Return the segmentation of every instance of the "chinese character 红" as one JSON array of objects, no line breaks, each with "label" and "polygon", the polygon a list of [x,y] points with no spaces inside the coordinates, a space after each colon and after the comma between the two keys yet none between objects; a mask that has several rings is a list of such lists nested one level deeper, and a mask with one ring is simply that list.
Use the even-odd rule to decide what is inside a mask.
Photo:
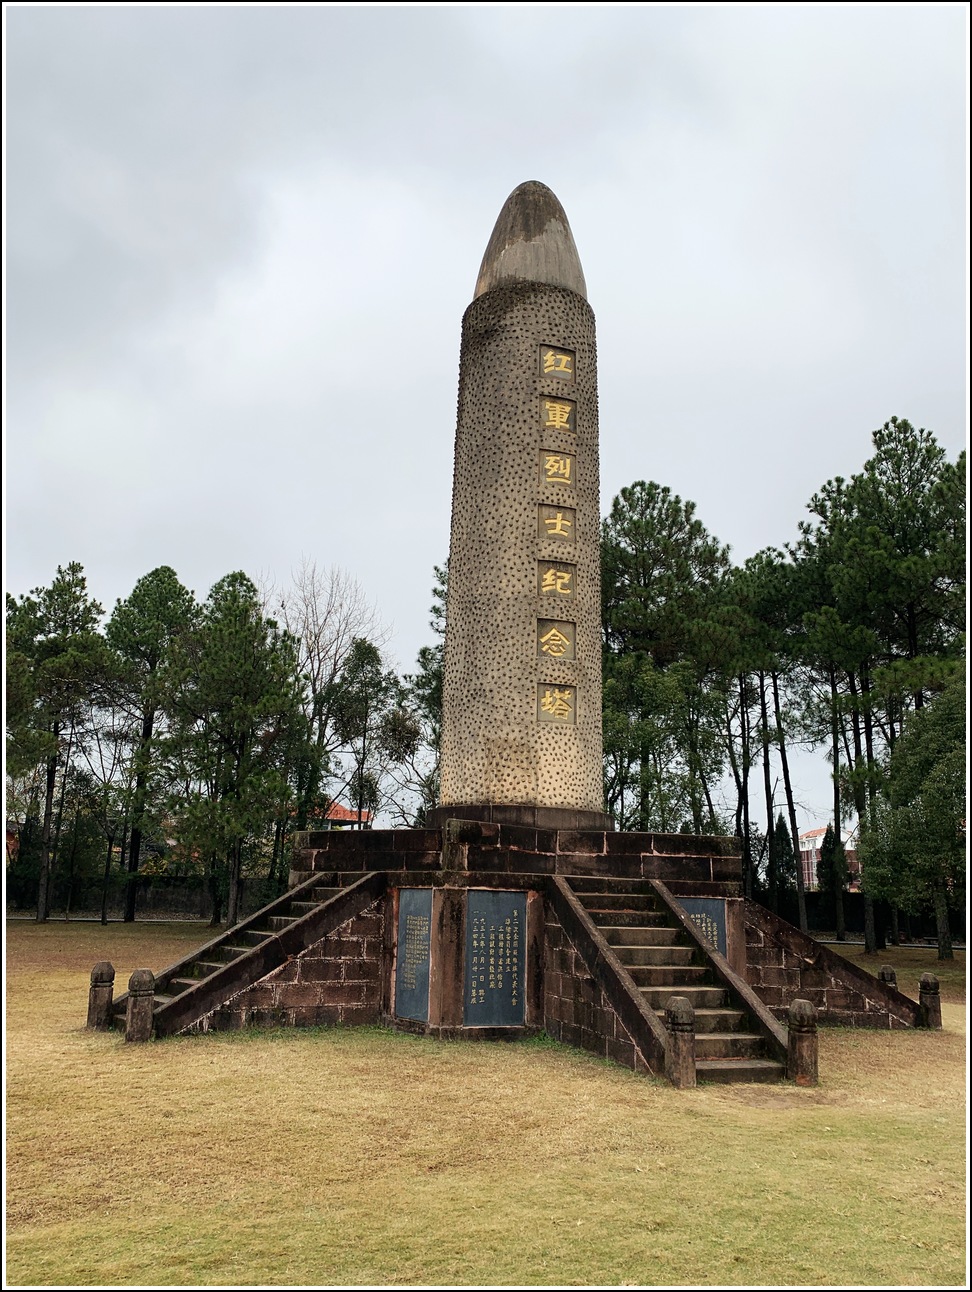
[{"label": "chinese character \u7ea2", "polygon": [[571,401],[547,399],[541,399],[544,419],[542,423],[544,429],[551,429],[571,434],[575,432],[574,417],[575,404]]},{"label": "chinese character \u7ea2", "polygon": [[541,715],[553,721],[572,721],[574,712],[574,687],[540,686],[539,706]]},{"label": "chinese character \u7ea2", "polygon": [[543,452],[543,483],[555,483],[570,484],[573,477],[573,456],[568,454],[560,454]]},{"label": "chinese character \u7ea2", "polygon": [[572,380],[574,375],[574,352],[559,350],[548,347],[541,347],[541,370],[543,375]]}]

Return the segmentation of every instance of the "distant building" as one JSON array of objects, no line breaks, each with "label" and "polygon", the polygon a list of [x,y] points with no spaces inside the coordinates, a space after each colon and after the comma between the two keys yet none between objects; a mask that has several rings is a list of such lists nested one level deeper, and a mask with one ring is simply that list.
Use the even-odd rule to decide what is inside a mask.
[{"label": "distant building", "polygon": [[[799,840],[800,850],[800,857],[805,889],[810,892],[818,889],[817,872],[817,864],[820,858],[820,849],[828,826],[811,829],[800,834]],[[860,866],[857,853],[858,826],[843,830],[842,838],[849,874],[848,890],[857,891],[860,886]]]},{"label": "distant building", "polygon": [[[350,809],[335,801],[330,803],[325,813],[315,813],[314,828],[326,830],[349,828],[357,828],[359,824],[357,809]],[[361,816],[360,828],[371,828],[371,813],[363,810]]]}]

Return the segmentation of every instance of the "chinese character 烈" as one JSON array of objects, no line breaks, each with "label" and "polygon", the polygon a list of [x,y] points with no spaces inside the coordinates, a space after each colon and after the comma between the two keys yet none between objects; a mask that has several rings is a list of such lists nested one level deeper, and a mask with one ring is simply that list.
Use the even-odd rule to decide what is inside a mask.
[{"label": "chinese character \u70c8", "polygon": [[572,469],[573,459],[568,455],[544,454],[544,478],[546,482],[570,483],[572,478]]}]

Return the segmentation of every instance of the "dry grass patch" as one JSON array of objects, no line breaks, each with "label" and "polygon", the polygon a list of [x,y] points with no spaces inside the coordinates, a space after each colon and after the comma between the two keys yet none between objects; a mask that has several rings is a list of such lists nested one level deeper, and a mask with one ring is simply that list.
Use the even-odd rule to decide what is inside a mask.
[{"label": "dry grass patch", "polygon": [[13,1283],[62,1284],[697,1284],[702,1269],[707,1284],[958,1284],[964,1270],[964,1038],[961,1010],[948,1006],[944,1033],[823,1031],[820,1089],[807,1091],[788,1086],[708,1087],[685,1093],[551,1043],[435,1043],[378,1029],[257,1032],[181,1038],[140,1046],[83,1030],[88,972],[95,959],[112,959],[121,989],[138,964],[159,968],[205,939],[206,930],[187,926],[13,926],[8,926],[8,1279]]}]

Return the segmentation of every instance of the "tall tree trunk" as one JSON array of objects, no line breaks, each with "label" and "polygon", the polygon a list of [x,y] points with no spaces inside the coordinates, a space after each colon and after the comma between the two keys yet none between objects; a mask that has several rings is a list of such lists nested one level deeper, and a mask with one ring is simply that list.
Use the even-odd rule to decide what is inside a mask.
[{"label": "tall tree trunk", "polygon": [[796,860],[796,875],[799,927],[805,934],[808,930],[805,890],[805,881],[795,811],[795,807],[788,765],[785,734],[783,727],[777,672],[773,671],[771,676],[776,724],[792,842]]},{"label": "tall tree trunk", "polygon": [[934,891],[934,903],[939,960],[954,960],[952,941],[949,925],[947,899],[946,890],[942,884],[937,884]]},{"label": "tall tree trunk", "polygon": [[227,914],[227,927],[233,927],[239,920],[242,850],[242,839],[237,839],[227,852],[227,860],[229,871],[229,890]]},{"label": "tall tree trunk", "polygon": [[764,792],[767,821],[766,843],[767,853],[767,870],[768,906],[777,915],[779,911],[778,871],[776,851],[775,819],[769,755],[770,737],[768,723],[768,712],[766,700],[765,674],[761,669],[758,674],[759,685]]},{"label": "tall tree trunk", "polygon": [[753,895],[753,863],[751,845],[748,783],[750,768],[750,737],[748,708],[746,703],[744,677],[740,677],[741,722],[742,744],[741,757],[742,771],[743,841],[743,874],[745,895],[751,899]]},{"label": "tall tree trunk", "polygon": [[115,830],[113,829],[107,836],[107,845],[103,877],[101,911],[101,923],[104,927],[108,922],[108,895],[110,879],[110,872]]},{"label": "tall tree trunk", "polygon": [[153,732],[156,711],[153,707],[143,713],[142,729],[136,763],[136,775],[133,798],[131,840],[128,861],[128,877],[126,882],[124,922],[135,921],[137,886],[137,879],[142,841],[142,831],[148,783],[148,760]]},{"label": "tall tree trunk", "polygon": [[843,901],[843,878],[838,872],[843,870],[844,862],[841,821],[840,789],[839,782],[840,750],[840,729],[837,700],[836,670],[831,666],[830,673],[833,776],[834,827],[835,835],[835,852],[838,859],[832,873],[835,905],[836,940],[841,941],[846,940],[846,932]]},{"label": "tall tree trunk", "polygon": [[210,927],[218,927],[221,922],[222,899],[216,856],[216,852],[211,852],[207,861],[207,878],[212,906],[212,915],[210,921]]},{"label": "tall tree trunk", "polygon": [[[873,722],[871,710],[871,692],[869,668],[866,662],[862,667],[861,676],[861,703],[866,761],[866,788],[865,792],[869,824],[872,828],[876,822],[876,791],[874,779]],[[886,950],[885,914],[882,903],[874,931],[875,951]]]},{"label": "tall tree trunk", "polygon": [[[44,814],[41,839],[40,871],[38,892],[37,922],[46,922],[49,915],[49,905],[51,869],[51,840],[58,755],[55,751],[47,761],[45,783]],[[58,740],[60,728],[55,724],[54,733],[55,744]]]},{"label": "tall tree trunk", "polygon": [[901,940],[900,931],[899,912],[896,905],[893,901],[890,905],[891,930],[892,940],[895,947],[899,945]]},{"label": "tall tree trunk", "polygon": [[[852,728],[854,755],[853,793],[858,820],[858,831],[863,826],[866,812],[866,790],[864,778],[866,774],[861,731],[861,718],[857,680],[854,672],[848,670],[848,684],[852,699]],[[866,955],[877,954],[877,943],[874,899],[863,884],[863,874],[861,874],[861,883],[864,899],[864,951]]]}]

